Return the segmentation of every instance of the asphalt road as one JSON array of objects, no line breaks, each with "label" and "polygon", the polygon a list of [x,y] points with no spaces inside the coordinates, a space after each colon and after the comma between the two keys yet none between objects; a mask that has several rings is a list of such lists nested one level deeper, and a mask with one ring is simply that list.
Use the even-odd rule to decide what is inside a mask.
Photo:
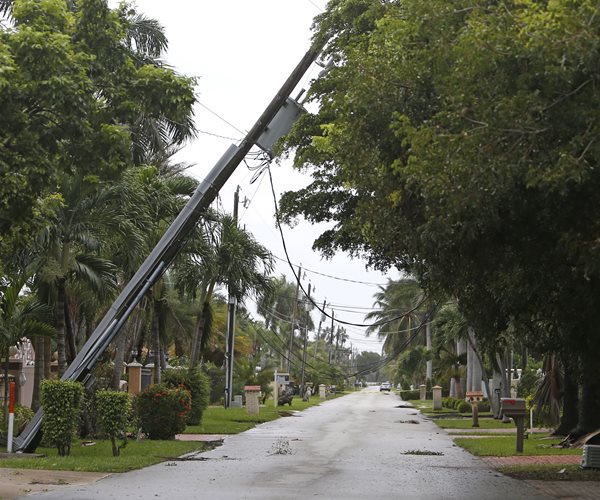
[{"label": "asphalt road", "polygon": [[111,476],[83,487],[77,486],[27,498],[81,499],[140,498],[283,499],[293,498],[360,499],[534,499],[545,498],[525,483],[508,478],[487,467],[483,462],[455,446],[446,433],[412,409],[398,408],[401,402],[397,396],[379,392],[377,388],[369,388],[360,392],[326,402],[294,416],[263,424],[249,431],[227,438],[222,447],[192,456],[192,460],[167,462],[141,470]]}]

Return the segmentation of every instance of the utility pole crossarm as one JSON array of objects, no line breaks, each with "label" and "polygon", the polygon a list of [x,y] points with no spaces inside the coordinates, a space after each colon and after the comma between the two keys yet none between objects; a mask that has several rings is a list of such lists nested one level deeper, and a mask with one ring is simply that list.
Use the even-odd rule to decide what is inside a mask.
[{"label": "utility pole crossarm", "polygon": [[[231,145],[201,183],[188,202],[152,251],[109,309],[75,359],[63,374],[62,379],[86,383],[93,367],[145,294],[162,275],[177,255],[200,218],[216,197],[222,187],[245,157],[290,95],[321,51],[324,43],[313,45],[300,61],[242,141],[239,146]],[[43,410],[40,408],[21,434],[14,441],[16,451],[34,451],[39,442]]]}]

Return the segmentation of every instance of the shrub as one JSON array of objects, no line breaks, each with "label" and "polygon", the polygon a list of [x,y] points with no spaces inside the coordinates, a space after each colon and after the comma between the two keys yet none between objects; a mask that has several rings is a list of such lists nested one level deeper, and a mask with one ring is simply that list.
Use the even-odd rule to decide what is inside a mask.
[{"label": "shrub", "polygon": [[471,404],[465,401],[461,401],[461,402],[457,404],[456,409],[461,413],[467,413],[472,411],[472,409]]},{"label": "shrub", "polygon": [[199,369],[190,370],[182,368],[166,369],[162,374],[162,380],[165,385],[175,388],[182,386],[191,393],[191,409],[187,416],[187,425],[198,425],[201,423],[202,415],[209,403],[210,391],[209,379],[207,375]]},{"label": "shrub", "polygon": [[461,401],[454,397],[447,397],[449,398],[444,398],[442,401],[443,406],[450,409],[454,409],[456,406],[457,402]]},{"label": "shrub", "polygon": [[183,432],[186,426],[186,418],[191,408],[191,393],[182,387],[171,388],[163,384],[157,384],[149,387],[138,396],[137,411],[142,431],[151,439],[174,439],[175,434]]},{"label": "shrub", "polygon": [[78,425],[84,390],[80,383],[68,381],[46,379],[41,382],[41,401],[44,412],[42,427],[45,442],[51,446],[56,447],[60,456],[69,455],[73,437]]},{"label": "shrub", "polygon": [[[15,436],[19,435],[25,427],[34,416],[34,412],[30,408],[23,406],[19,404],[15,404],[14,413],[14,426],[13,431]],[[7,438],[7,428],[0,428],[0,440],[4,443]],[[4,407],[0,406],[0,422],[4,422],[3,408]]]},{"label": "shrub", "polygon": [[[98,423],[105,434],[110,438],[112,446],[113,456],[120,456],[120,450],[126,446],[127,442],[127,437],[126,433],[131,413],[131,400],[128,393],[109,390],[101,390],[96,393],[96,404]],[[116,441],[121,436],[123,440],[119,447]]]},{"label": "shrub", "polygon": [[416,400],[420,399],[420,391],[418,390],[403,390],[399,392],[402,399],[407,401],[410,400]]},{"label": "shrub", "polygon": [[480,412],[488,412],[491,410],[491,406],[489,401],[485,400],[487,401],[480,401],[478,404],[478,408]]}]

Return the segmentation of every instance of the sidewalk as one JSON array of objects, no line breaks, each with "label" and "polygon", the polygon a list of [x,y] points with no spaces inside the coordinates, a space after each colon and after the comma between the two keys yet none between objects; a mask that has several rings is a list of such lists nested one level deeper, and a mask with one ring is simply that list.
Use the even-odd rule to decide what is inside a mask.
[{"label": "sidewalk", "polygon": [[[600,500],[600,481],[555,481],[533,480],[524,480],[524,482],[529,484],[545,495],[555,498],[564,500],[568,499],[577,500]],[[520,456],[498,457],[479,457],[492,468],[497,468],[505,466],[542,465],[556,465],[558,467],[566,465],[578,465],[581,461],[581,457],[577,455],[542,455],[538,456]]]}]

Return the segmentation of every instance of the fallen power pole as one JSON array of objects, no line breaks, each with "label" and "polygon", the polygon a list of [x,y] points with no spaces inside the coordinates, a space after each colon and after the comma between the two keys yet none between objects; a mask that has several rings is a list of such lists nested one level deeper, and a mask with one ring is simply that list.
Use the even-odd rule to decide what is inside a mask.
[{"label": "fallen power pole", "polygon": [[[272,145],[281,136],[288,132],[293,122],[300,114],[301,107],[289,97],[303,76],[318,56],[323,46],[315,43],[303,57],[245,137],[238,146],[230,145],[223,155],[200,184],[188,202],[135,274],[121,292],[81,350],[62,376],[62,380],[78,381],[87,386],[93,383],[91,370],[144,296],[153,285],[163,274],[178,254],[194,227],[216,197],[222,187],[255,144],[265,149],[265,145]],[[41,438],[41,427],[44,408],[40,408],[23,431],[14,441],[14,450],[31,452],[35,450]]]}]

